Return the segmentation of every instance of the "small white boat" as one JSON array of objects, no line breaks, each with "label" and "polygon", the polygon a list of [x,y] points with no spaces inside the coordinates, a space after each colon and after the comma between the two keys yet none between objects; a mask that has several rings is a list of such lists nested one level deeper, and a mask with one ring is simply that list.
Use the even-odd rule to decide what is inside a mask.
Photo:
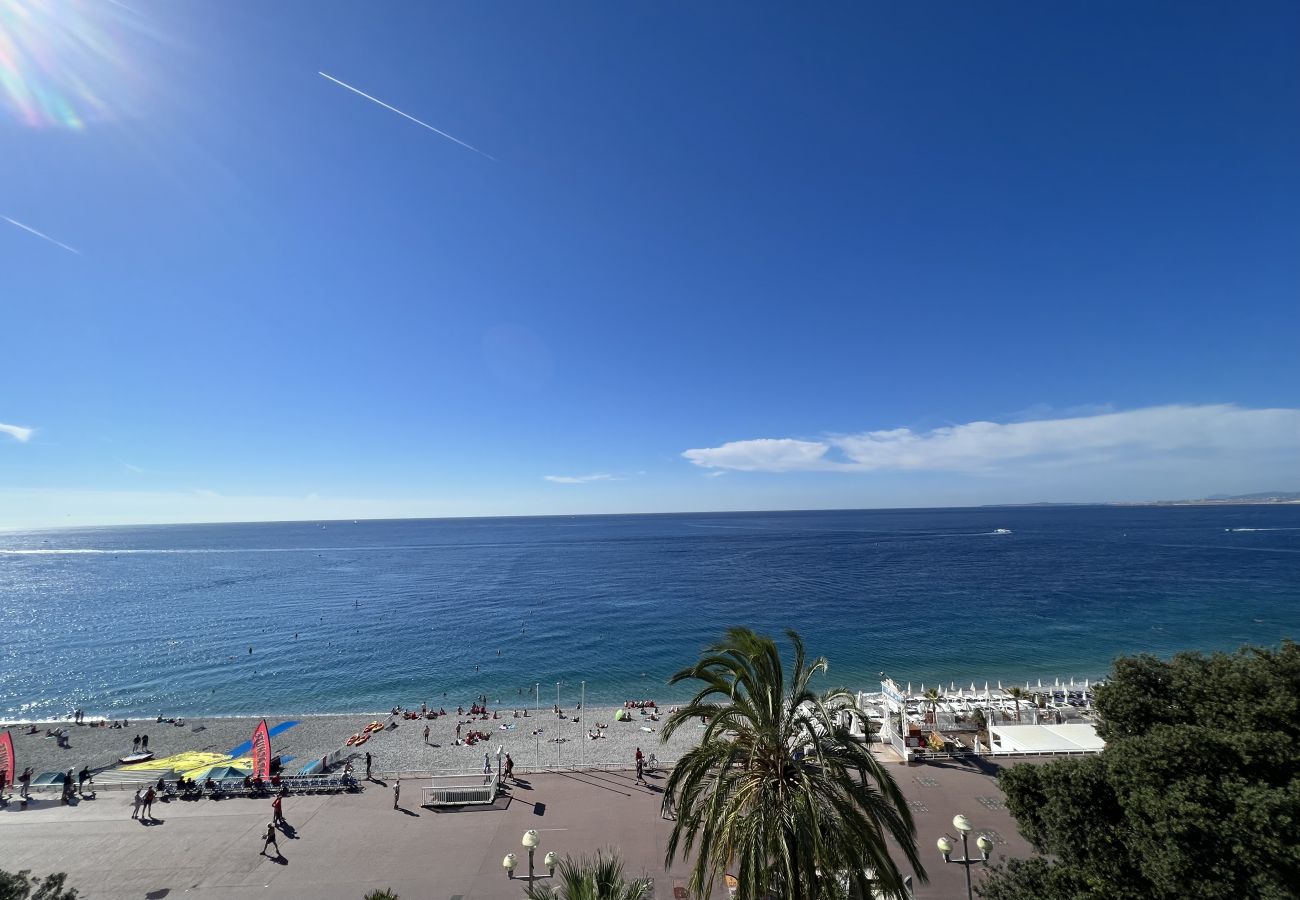
[{"label": "small white boat", "polygon": [[998,528],[994,530],[993,534],[997,534],[999,535],[1012,533],[1010,529],[1002,528]]},{"label": "small white boat", "polygon": [[153,752],[139,752],[126,755],[118,759],[120,764],[128,765],[145,762],[154,758]]}]

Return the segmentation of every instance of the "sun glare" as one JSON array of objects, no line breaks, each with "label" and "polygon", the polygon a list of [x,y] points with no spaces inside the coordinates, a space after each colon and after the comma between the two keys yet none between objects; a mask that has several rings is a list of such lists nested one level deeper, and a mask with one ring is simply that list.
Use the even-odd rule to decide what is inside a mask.
[{"label": "sun glare", "polygon": [[0,0],[0,111],[22,125],[35,128],[61,128],[81,130],[94,123],[110,120],[124,111],[135,81],[127,39],[137,28],[136,15],[127,5],[82,0]]}]

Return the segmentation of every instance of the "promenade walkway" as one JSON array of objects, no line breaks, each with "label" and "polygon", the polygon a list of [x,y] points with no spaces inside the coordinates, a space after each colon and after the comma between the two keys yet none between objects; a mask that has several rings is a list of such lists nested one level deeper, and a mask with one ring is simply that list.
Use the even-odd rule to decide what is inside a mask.
[{"label": "promenade walkway", "polygon": [[[438,811],[419,807],[421,781],[402,782],[402,811],[393,810],[392,784],[368,783],[363,793],[288,798],[284,808],[294,836],[280,835],[281,860],[260,856],[263,832],[271,817],[270,800],[176,801],[154,804],[155,823],[146,825],[130,819],[130,794],[110,791],[66,808],[50,798],[23,812],[14,804],[0,811],[0,869],[69,872],[69,883],[90,900],[162,900],[166,898],[314,898],[359,900],[368,890],[390,886],[406,900],[519,900],[525,882],[507,880],[500,863],[512,851],[520,858],[519,874],[527,875],[527,858],[519,843],[524,830],[535,827],[541,834],[537,871],[546,852],[586,854],[600,847],[617,847],[631,875],[647,874],[655,878],[655,900],[675,900],[676,889],[686,887],[689,866],[680,863],[668,872],[662,866],[671,823],[659,818],[660,778],[651,778],[649,788],[635,784],[632,772],[575,772],[525,776],[497,806]],[[962,867],[943,864],[934,844],[957,812],[964,812],[978,828],[997,831],[997,855],[1026,855],[1029,851],[1004,808],[992,776],[973,767],[953,764],[890,768],[914,808],[921,851],[932,881],[916,890],[919,899],[966,896]]]}]

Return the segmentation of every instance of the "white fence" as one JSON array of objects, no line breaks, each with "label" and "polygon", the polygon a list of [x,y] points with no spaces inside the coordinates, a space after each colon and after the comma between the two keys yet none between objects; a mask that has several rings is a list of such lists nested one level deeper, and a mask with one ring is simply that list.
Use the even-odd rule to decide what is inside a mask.
[{"label": "white fence", "polygon": [[[422,788],[422,806],[453,806],[494,803],[497,795],[498,783],[495,773],[490,776],[488,783],[472,784],[468,782],[473,778],[482,777],[465,774],[459,775],[433,776],[431,785]],[[444,781],[453,781],[458,783],[438,783],[440,779]]]}]

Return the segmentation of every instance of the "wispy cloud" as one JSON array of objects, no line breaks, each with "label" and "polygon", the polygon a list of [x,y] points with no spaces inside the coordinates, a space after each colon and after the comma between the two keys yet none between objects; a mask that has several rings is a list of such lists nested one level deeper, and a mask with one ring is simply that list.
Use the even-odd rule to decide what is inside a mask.
[{"label": "wispy cloud", "polygon": [[830,435],[814,440],[768,438],[728,442],[717,447],[686,450],[682,455],[699,467],[715,470],[770,472],[815,471],[846,472],[902,471],[937,471],[994,472],[1007,465],[1070,465],[1151,459],[1178,453],[1199,453],[1212,459],[1226,459],[1238,454],[1293,450],[1300,454],[1300,409],[1247,409],[1229,404],[1211,405],[1170,405],[1082,416],[1003,423],[980,421],[922,431],[898,428],[843,435]]},{"label": "wispy cloud", "polygon": [[6,216],[0,215],[0,218],[9,223],[47,241],[75,254],[80,255],[80,251],[49,236],[27,225]]},{"label": "wispy cloud", "polygon": [[465,142],[366,93],[320,70],[318,74],[336,84],[397,114],[463,147],[494,161],[498,161],[494,157]]},{"label": "wispy cloud", "polygon": [[8,434],[16,440],[20,442],[27,442],[34,432],[34,429],[15,425],[0,423],[0,433]]},{"label": "wispy cloud", "polygon": [[594,482],[623,480],[609,474],[601,473],[580,476],[544,475],[544,480],[555,483],[564,484],[582,484]]},{"label": "wispy cloud", "polygon": [[144,469],[140,467],[133,464],[126,462],[121,463],[125,468],[134,473],[139,474],[144,473]]}]

